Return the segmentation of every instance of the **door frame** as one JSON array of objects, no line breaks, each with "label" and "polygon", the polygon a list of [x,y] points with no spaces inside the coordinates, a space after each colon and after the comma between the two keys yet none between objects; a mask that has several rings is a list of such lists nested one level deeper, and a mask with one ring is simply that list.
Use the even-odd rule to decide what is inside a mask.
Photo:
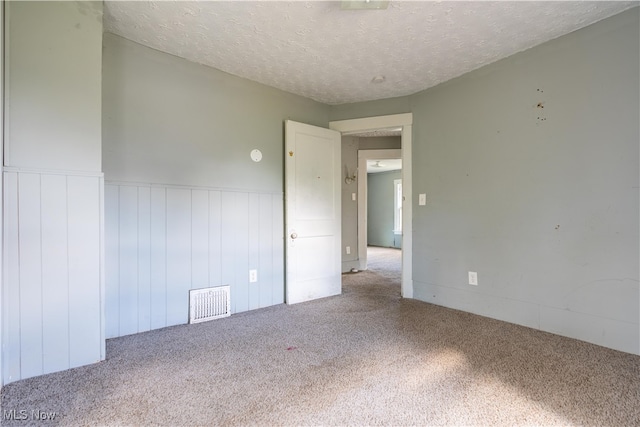
[{"label": "door frame", "polygon": [[[4,19],[4,15],[5,0],[0,1],[0,203],[0,241],[0,313],[0,347],[4,348],[5,335],[4,330],[5,325],[3,304],[5,304],[4,291],[3,248],[3,222],[4,206],[3,208],[4,192],[3,170],[4,164],[4,106],[5,101],[4,84],[4,78],[5,74],[4,69],[4,57],[5,51],[4,47],[5,39],[4,34],[5,30]],[[4,368],[3,351],[0,351],[0,387],[4,386],[5,382],[4,375]]]},{"label": "door frame", "polygon": [[[403,298],[413,298],[412,263],[412,199],[413,195],[412,188],[412,125],[413,117],[412,113],[399,114],[333,121],[329,122],[329,128],[338,131],[343,134],[392,128],[401,128],[402,173],[404,205],[403,206],[403,219],[402,276],[401,293]],[[358,194],[360,200],[363,194]]]}]

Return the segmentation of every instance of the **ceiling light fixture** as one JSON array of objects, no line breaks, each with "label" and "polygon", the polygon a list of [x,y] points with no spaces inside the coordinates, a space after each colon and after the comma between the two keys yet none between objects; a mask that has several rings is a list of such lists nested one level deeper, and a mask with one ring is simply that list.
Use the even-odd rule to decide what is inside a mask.
[{"label": "ceiling light fixture", "polygon": [[382,75],[380,75],[373,77],[373,79],[371,81],[372,83],[377,84],[383,83],[386,79],[386,77]]}]

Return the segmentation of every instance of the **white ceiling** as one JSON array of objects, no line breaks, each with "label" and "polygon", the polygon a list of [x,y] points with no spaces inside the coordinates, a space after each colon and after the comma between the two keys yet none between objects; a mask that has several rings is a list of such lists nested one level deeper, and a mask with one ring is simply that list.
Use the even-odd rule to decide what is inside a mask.
[{"label": "white ceiling", "polygon": [[[156,49],[239,76],[328,104],[338,104],[410,95],[500,59],[568,33],[637,5],[637,1],[618,2],[505,1],[391,1],[387,10],[342,10],[340,2],[316,1],[275,2],[271,1],[104,1],[104,30]],[[372,83],[375,76],[385,76],[384,83]]]}]

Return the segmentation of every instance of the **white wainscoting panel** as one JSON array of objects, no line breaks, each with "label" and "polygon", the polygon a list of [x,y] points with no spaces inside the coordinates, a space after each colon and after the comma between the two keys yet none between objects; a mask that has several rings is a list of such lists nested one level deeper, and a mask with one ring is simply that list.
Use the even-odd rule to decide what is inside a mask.
[{"label": "white wainscoting panel", "polygon": [[52,175],[41,181],[41,211],[46,214],[42,216],[42,288],[43,298],[46,302],[43,306],[43,319],[59,318],[58,322],[47,322],[43,324],[43,347],[48,349],[52,353],[60,356],[53,358],[44,358],[44,372],[50,372],[63,370],[70,366],[69,351],[70,338],[68,325],[69,319],[69,297],[66,285],[69,281],[69,272],[67,264],[57,261],[68,258],[68,211],[66,203],[60,203],[59,195],[65,193],[67,185],[67,177],[62,175]]},{"label": "white wainscoting panel", "polygon": [[[105,187],[106,303],[106,337],[111,338],[179,324],[188,324],[189,290],[224,285],[231,285],[231,312],[235,313],[284,303],[283,207],[282,194],[158,185],[119,183],[107,183]],[[249,272],[252,268],[258,270],[258,282],[249,284]]]},{"label": "white wainscoting panel", "polygon": [[101,361],[103,352],[102,331],[101,268],[102,174],[75,174],[71,172],[52,172],[26,171],[6,169],[4,173],[4,238],[3,255],[4,261],[2,295],[3,331],[3,370],[5,383]]},{"label": "white wainscoting panel", "polygon": [[[166,230],[166,188],[151,188],[150,220],[151,224],[151,236],[150,243],[151,267],[150,275],[151,279],[150,288],[150,301],[151,329],[161,328],[167,325],[166,312],[167,314],[167,291],[166,268],[167,253]],[[110,265],[107,259],[106,264],[107,271],[117,269],[117,265]],[[119,186],[107,186],[115,192],[117,197]],[[119,336],[117,325],[115,331],[111,336]],[[112,220],[117,224],[119,219],[116,215]],[[119,248],[115,246],[116,254]],[[110,239],[106,238],[107,245]]]},{"label": "white wainscoting panel", "polygon": [[78,176],[67,176],[68,229],[69,307],[69,324],[70,344],[69,348],[70,366],[75,367],[101,360],[102,343],[101,339],[103,326],[101,312],[102,308],[101,295],[101,268],[100,264],[102,247],[100,240],[102,203],[100,199],[102,178],[90,178]]},{"label": "white wainscoting panel", "polygon": [[137,229],[138,237],[137,243],[138,249],[138,297],[137,301],[138,327],[139,332],[151,330],[151,306],[150,297],[140,299],[139,295],[150,296],[151,290],[151,219],[151,195],[150,188],[139,188],[137,201],[138,205],[138,225]]},{"label": "white wainscoting panel", "polygon": [[[191,190],[182,188],[167,188],[166,217],[166,242],[167,262],[166,266],[167,286],[167,326],[188,323],[188,292],[191,288],[192,276],[192,261],[193,256],[192,245],[192,217]],[[121,324],[121,332],[130,333],[125,329],[126,325]],[[132,279],[130,283],[132,284],[136,281]],[[121,283],[120,290],[124,290]]]}]

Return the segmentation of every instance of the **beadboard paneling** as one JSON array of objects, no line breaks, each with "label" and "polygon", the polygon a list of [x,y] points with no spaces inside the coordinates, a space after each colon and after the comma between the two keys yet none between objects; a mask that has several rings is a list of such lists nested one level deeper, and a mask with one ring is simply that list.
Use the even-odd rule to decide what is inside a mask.
[{"label": "beadboard paneling", "polygon": [[4,231],[3,336],[5,344],[3,365],[5,382],[9,382],[75,367],[99,361],[102,356],[101,267],[101,194],[102,179],[100,175],[11,170],[4,170]]},{"label": "beadboard paneling", "polygon": [[102,338],[101,265],[101,227],[102,193],[100,187],[104,185],[102,178],[75,176],[67,176],[67,195],[66,202],[69,207],[67,215],[68,221],[68,239],[69,299],[68,318],[70,339],[69,351],[70,367],[77,367],[102,360]]},{"label": "beadboard paneling", "polygon": [[[188,322],[188,290],[211,286],[231,285],[232,313],[284,303],[283,207],[281,194],[185,187],[119,183],[108,183],[105,187],[106,309],[107,338],[115,337]],[[249,269],[258,269],[258,283],[249,283]]]},{"label": "beadboard paneling", "polygon": [[68,351],[70,338],[68,325],[69,319],[69,303],[67,287],[69,276],[67,265],[57,261],[68,257],[68,227],[67,223],[68,213],[67,205],[59,202],[59,195],[66,191],[67,177],[60,175],[52,175],[41,181],[41,211],[47,214],[41,216],[42,224],[42,284],[43,300],[47,302],[43,306],[43,318],[48,319],[59,317],[60,322],[47,322],[43,324],[43,347],[59,357],[44,359],[44,372],[53,372],[65,369],[70,366]]},{"label": "beadboard paneling", "polygon": [[[156,329],[166,326],[167,300],[166,263],[167,258],[166,225],[166,188],[151,188],[150,218],[151,226],[150,252],[151,258],[151,280],[150,287],[151,291],[150,298],[151,329]],[[111,265],[107,262],[106,267],[107,271],[117,268],[117,265]],[[107,186],[117,193],[119,188],[118,186]],[[118,221],[117,216],[113,220],[117,225]],[[110,239],[105,237],[107,244]]]}]

